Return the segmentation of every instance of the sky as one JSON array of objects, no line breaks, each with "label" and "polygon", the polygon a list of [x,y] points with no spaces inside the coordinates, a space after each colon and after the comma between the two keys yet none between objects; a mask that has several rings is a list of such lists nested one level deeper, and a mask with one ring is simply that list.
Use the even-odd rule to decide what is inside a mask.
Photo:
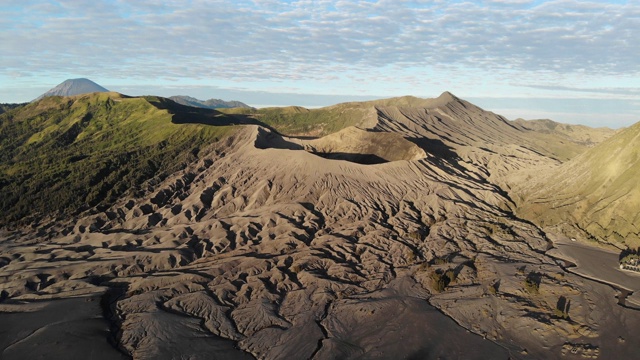
[{"label": "sky", "polygon": [[66,79],[85,77],[111,90],[130,95],[188,95],[201,99],[239,100],[253,106],[279,105],[326,106],[341,102],[410,95],[431,98],[448,91],[479,106],[511,118],[549,118],[560,122],[617,128],[640,122],[640,0],[617,1],[527,0],[446,1],[434,0],[127,0],[0,0],[0,102],[28,102]]}]

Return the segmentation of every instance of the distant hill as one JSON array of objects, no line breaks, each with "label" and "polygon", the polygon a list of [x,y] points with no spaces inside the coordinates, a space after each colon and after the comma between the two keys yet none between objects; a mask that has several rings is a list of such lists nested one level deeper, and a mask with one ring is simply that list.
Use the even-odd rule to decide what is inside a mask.
[{"label": "distant hill", "polygon": [[84,78],[79,78],[77,79],[70,79],[66,80],[60,84],[53,88],[49,90],[36,99],[37,100],[41,99],[45,97],[54,96],[67,96],[80,95],[89,93],[104,92],[110,91],[88,79]]},{"label": "distant hill", "polygon": [[4,113],[18,107],[25,105],[25,103],[0,103],[0,114]]},{"label": "distant hill", "polygon": [[517,119],[512,122],[528,129],[545,134],[554,134],[562,138],[588,146],[593,146],[605,140],[617,132],[615,130],[604,127],[598,128],[593,128],[582,125],[563,124],[547,119],[541,119],[529,120]]},{"label": "distant hill", "polygon": [[195,107],[206,108],[210,109],[225,108],[251,108],[251,107],[239,101],[226,101],[219,99],[200,100],[189,96],[173,96],[169,98],[179,104]]}]

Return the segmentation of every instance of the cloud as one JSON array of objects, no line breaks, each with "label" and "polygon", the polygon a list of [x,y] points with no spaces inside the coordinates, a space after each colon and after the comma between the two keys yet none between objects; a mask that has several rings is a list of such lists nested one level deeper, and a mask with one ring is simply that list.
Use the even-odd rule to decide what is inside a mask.
[{"label": "cloud", "polygon": [[640,88],[638,87],[630,88],[632,87],[617,87],[613,88],[609,87],[599,88],[589,88],[575,87],[556,85],[540,85],[532,84],[526,85],[516,85],[519,86],[537,89],[566,92],[589,93],[595,94],[598,96],[605,94],[606,95],[624,95],[629,96],[636,97],[640,96]]},{"label": "cloud", "polygon": [[8,88],[52,86],[69,77],[88,77],[97,82],[130,84],[201,84],[269,91],[288,89],[305,94],[349,94],[373,96],[401,95],[434,96],[447,89],[462,96],[509,96],[515,91],[520,96],[567,96],[640,98],[635,81],[640,75],[640,49],[637,45],[637,35],[640,31],[640,5],[639,1],[513,0],[456,1],[426,0],[137,0],[6,0],[3,5],[0,21],[0,84],[4,94],[19,93]]},{"label": "cloud", "polygon": [[[35,2],[25,6],[15,1],[12,20],[3,22],[0,37],[3,55],[0,64],[4,69],[39,71],[50,69],[66,72],[76,69],[98,69],[123,77],[160,75],[167,64],[178,63],[185,65],[181,70],[174,69],[176,76],[229,75],[225,69],[233,68],[240,77],[270,77],[288,79],[303,75],[313,78],[324,77],[326,64],[374,68],[398,64],[409,66],[435,66],[442,64],[471,68],[561,73],[582,72],[609,74],[637,74],[639,53],[635,36],[640,30],[638,3],[617,4],[560,0],[541,2],[496,0],[483,2],[389,1],[189,1],[109,1],[67,0]],[[298,66],[297,71],[290,71],[292,64]]]}]

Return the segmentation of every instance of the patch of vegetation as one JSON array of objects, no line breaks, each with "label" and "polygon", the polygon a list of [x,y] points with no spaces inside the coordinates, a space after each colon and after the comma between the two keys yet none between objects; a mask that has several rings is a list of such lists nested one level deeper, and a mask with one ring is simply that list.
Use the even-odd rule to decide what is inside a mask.
[{"label": "patch of vegetation", "polygon": [[445,276],[447,277],[448,281],[448,283],[450,283],[454,282],[457,278],[457,273],[452,269],[450,269],[445,272]]},{"label": "patch of vegetation", "polygon": [[447,280],[448,280],[442,272],[438,270],[431,272],[429,275],[432,289],[437,293],[443,292],[445,289],[447,285]]},{"label": "patch of vegetation", "polygon": [[0,103],[0,114],[2,114],[9,111],[26,105],[28,103]]},{"label": "patch of vegetation", "polygon": [[294,136],[315,136],[319,137],[334,133],[347,127],[358,125],[365,119],[370,108],[363,103],[346,103],[329,107],[317,109],[308,109],[301,107],[278,107],[255,109],[245,109],[241,108],[225,109],[217,109],[223,113],[231,115],[237,115],[249,116],[273,128],[283,135]]},{"label": "patch of vegetation", "polygon": [[417,242],[423,242],[427,236],[428,234],[428,227],[425,231],[425,229],[421,229],[410,232],[408,235],[409,238]]},{"label": "patch of vegetation", "polygon": [[433,261],[431,261],[433,265],[443,265],[449,263],[450,261],[447,255],[443,257],[438,257],[431,260]]},{"label": "patch of vegetation", "polygon": [[417,257],[414,251],[412,250],[408,250],[406,255],[404,257],[406,261],[407,264],[413,264],[416,262],[417,258]]},{"label": "patch of vegetation", "polygon": [[443,292],[450,284],[456,280],[457,275],[453,269],[448,269],[447,271],[443,271],[439,269],[429,272],[430,284],[433,290],[438,293]]},{"label": "patch of vegetation", "polygon": [[571,302],[566,297],[562,296],[560,296],[557,303],[556,307],[554,310],[554,316],[559,319],[563,319],[567,320],[571,317],[569,317],[570,304]]},{"label": "patch of vegetation", "polygon": [[174,124],[175,114],[155,106],[145,98],[130,98],[112,93],[100,93],[77,97],[48,97],[10,112],[0,115],[0,201],[0,226],[24,223],[42,217],[76,213],[98,205],[108,205],[130,190],[134,191],[145,181],[155,177],[160,179],[196,160],[200,149],[230,134],[233,128],[226,126],[210,126],[199,124]]},{"label": "patch of vegetation", "polygon": [[298,263],[299,264],[292,265],[290,269],[293,273],[297,274],[304,270],[304,264]]},{"label": "patch of vegetation", "polygon": [[498,280],[492,284],[488,286],[488,290],[490,294],[495,295],[497,295],[499,290],[500,284],[500,280]]},{"label": "patch of vegetation", "polygon": [[530,272],[527,276],[524,281],[524,287],[525,291],[531,294],[537,294],[539,293],[539,289],[542,277],[542,274],[541,274],[537,272]]}]

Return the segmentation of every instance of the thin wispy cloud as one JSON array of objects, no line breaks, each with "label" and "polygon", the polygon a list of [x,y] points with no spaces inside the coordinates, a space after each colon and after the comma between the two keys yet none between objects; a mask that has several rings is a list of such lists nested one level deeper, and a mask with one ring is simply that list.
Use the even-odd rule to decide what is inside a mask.
[{"label": "thin wispy cloud", "polygon": [[588,88],[574,87],[555,85],[539,85],[533,84],[531,85],[518,85],[521,86],[537,89],[556,91],[562,92],[583,93],[589,93],[597,95],[595,96],[610,95],[624,95],[629,96],[634,98],[640,96],[640,87],[618,88],[605,87],[599,88]]},{"label": "thin wispy cloud", "polygon": [[[307,92],[333,93],[347,87],[353,92],[386,95],[389,89],[401,89],[419,95],[435,90],[435,86],[419,84],[449,83],[447,90],[459,88],[472,96],[487,93],[502,95],[511,92],[513,79],[529,85],[528,89],[538,92],[561,86],[576,88],[599,87],[607,77],[639,78],[640,72],[640,49],[637,45],[637,35],[640,31],[640,2],[636,0],[607,2],[564,0],[542,1],[510,0],[464,1],[317,0],[281,1],[268,0],[114,1],[78,0],[41,1],[5,1],[0,16],[0,64],[3,82],[22,83],[33,77],[52,79],[53,85],[69,75],[88,76],[94,74],[111,82],[158,80],[198,83],[207,81],[214,85],[241,83],[281,84]],[[468,76],[477,80],[469,85]]]},{"label": "thin wispy cloud", "polygon": [[322,76],[323,69],[311,70],[312,65],[341,64],[376,68],[397,64],[416,66],[444,64],[485,69],[504,69],[524,71],[543,70],[560,73],[588,71],[592,74],[638,74],[639,48],[635,37],[640,31],[640,5],[636,3],[610,4],[599,2],[565,1],[532,2],[528,1],[448,2],[390,1],[178,1],[73,1],[16,2],[6,10],[1,35],[3,55],[0,65],[8,70],[46,71],[51,68],[65,70],[80,67],[114,72],[118,69],[127,75],[161,75],[158,67],[173,61],[186,64],[176,75],[199,77],[232,65],[240,67],[237,72],[247,77],[264,75],[264,70],[274,71],[273,77],[289,77],[291,65],[304,65],[303,71]]}]

